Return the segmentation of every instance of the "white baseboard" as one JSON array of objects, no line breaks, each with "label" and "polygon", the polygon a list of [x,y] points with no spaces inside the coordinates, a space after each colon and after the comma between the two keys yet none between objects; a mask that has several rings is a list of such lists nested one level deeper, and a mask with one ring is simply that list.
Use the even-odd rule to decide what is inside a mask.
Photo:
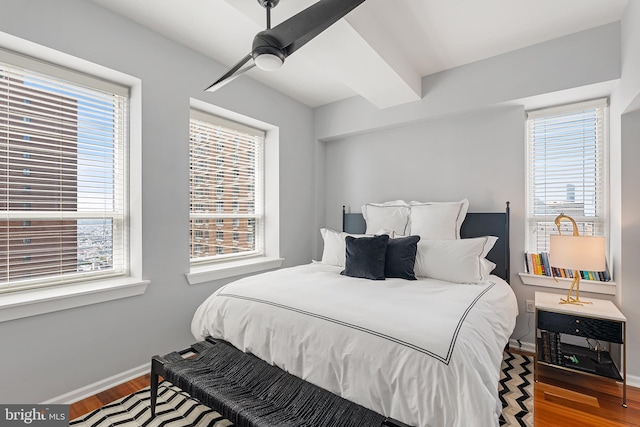
[{"label": "white baseboard", "polygon": [[151,363],[147,363],[140,366],[80,388],[76,390],[66,393],[41,403],[44,404],[71,404],[109,389],[146,374],[150,372]]},{"label": "white baseboard", "polygon": [[640,376],[631,375],[627,375],[627,385],[630,386],[638,388],[640,388]]},{"label": "white baseboard", "polygon": [[521,347],[518,342],[518,341],[514,339],[510,339],[509,346],[510,348],[519,350],[531,353],[535,353],[535,347],[534,343],[524,342],[525,341],[520,341],[521,345]]}]

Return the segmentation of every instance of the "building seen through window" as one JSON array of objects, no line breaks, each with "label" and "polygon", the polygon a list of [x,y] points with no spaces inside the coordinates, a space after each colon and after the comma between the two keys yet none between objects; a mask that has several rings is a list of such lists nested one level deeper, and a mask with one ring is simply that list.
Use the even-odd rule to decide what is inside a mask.
[{"label": "building seen through window", "polygon": [[[190,206],[191,225],[190,229],[191,249],[190,257],[192,262],[203,262],[249,255],[263,254],[262,235],[263,214],[262,209],[262,192],[254,190],[262,187],[262,164],[264,140],[264,132],[231,122],[198,110],[192,110],[190,121]],[[199,239],[205,232],[216,239]]]},{"label": "building seen through window", "polygon": [[105,91],[103,82],[98,89],[87,86],[87,80],[79,84],[0,62],[0,208],[4,217],[0,224],[0,291],[45,286],[106,274],[123,274],[125,270],[125,232],[123,224],[126,213],[124,155],[126,148],[126,122],[127,88],[117,87],[118,94]]}]

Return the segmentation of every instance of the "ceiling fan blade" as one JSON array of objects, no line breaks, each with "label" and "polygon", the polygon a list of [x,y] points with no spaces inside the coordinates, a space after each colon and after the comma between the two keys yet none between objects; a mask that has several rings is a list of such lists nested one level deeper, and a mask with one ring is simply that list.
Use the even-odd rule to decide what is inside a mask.
[{"label": "ceiling fan blade", "polygon": [[366,0],[321,0],[273,28],[264,32],[275,39],[278,43],[280,48],[286,56],[291,54],[364,2]]},{"label": "ceiling fan blade", "polygon": [[[252,54],[248,54],[231,68],[231,69],[210,86],[205,89],[205,91],[214,91],[225,85],[234,79],[255,66],[255,64],[252,60]],[[250,60],[251,64],[247,64]]]}]

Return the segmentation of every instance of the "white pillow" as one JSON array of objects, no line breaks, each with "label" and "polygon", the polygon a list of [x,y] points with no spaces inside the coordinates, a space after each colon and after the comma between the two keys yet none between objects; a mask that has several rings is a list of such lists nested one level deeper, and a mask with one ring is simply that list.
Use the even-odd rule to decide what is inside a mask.
[{"label": "white pillow", "polygon": [[420,235],[422,240],[431,239],[460,239],[460,228],[466,216],[469,203],[466,198],[458,202],[426,202],[426,203],[411,201],[410,208],[409,235]]},{"label": "white pillow", "polygon": [[418,243],[416,259],[414,270],[416,276],[425,277],[457,283],[476,283],[487,279],[492,268],[491,262],[484,259],[499,238],[493,236],[475,238],[438,240],[421,239]]},{"label": "white pillow", "polygon": [[483,276],[487,276],[491,274],[494,270],[496,266],[496,264],[487,259],[482,259]]},{"label": "white pillow", "polygon": [[324,243],[322,258],[321,263],[326,264],[333,265],[341,267],[345,267],[346,259],[346,236],[363,237],[366,235],[352,234],[344,232],[340,232],[325,228],[321,228],[320,230]]},{"label": "white pillow", "polygon": [[368,203],[362,206],[361,210],[366,223],[366,234],[373,234],[382,229],[394,232],[398,234],[404,235],[407,230],[410,209],[409,204],[402,200],[397,200],[383,203]]}]

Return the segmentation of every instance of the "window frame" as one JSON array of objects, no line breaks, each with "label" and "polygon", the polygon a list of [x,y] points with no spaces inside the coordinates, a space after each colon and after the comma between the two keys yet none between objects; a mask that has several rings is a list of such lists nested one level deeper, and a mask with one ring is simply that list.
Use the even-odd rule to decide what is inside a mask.
[{"label": "window frame", "polygon": [[[606,236],[608,246],[609,216],[609,175],[610,171],[609,156],[609,107],[607,98],[573,103],[528,111],[526,115],[525,160],[526,195],[525,200],[525,252],[541,252],[548,249],[548,235],[557,233],[554,225],[551,233],[545,233],[546,245],[540,246],[538,237],[534,235],[533,226],[539,223],[552,223],[561,210],[566,214],[574,218],[579,226],[581,236],[587,226],[582,224],[593,223],[591,235]],[[596,120],[600,120],[595,126],[601,128],[601,132],[596,131],[594,154],[594,158],[597,164],[592,168],[601,173],[599,177],[594,178],[593,191],[599,198],[600,202],[594,202],[595,210],[594,215],[576,215],[568,210],[572,207],[561,208],[553,208],[559,211],[540,216],[535,213],[534,188],[534,177],[533,150],[532,121],[550,117],[601,109],[593,113]],[[570,222],[562,223],[564,232],[565,226],[570,227]],[[567,204],[576,202],[569,200],[564,200]],[[566,229],[569,234],[570,229]]]},{"label": "window frame", "polygon": [[[190,107],[216,116],[262,130],[266,132],[264,144],[264,183],[264,253],[260,255],[236,258],[235,260],[220,260],[215,262],[202,264],[190,264],[190,270],[185,275],[190,285],[196,285],[222,279],[260,272],[281,267],[284,259],[280,257],[280,242],[279,171],[279,138],[280,132],[278,127],[263,121],[217,106],[196,98],[190,98]],[[225,147],[215,146],[217,152],[222,152]],[[220,246],[216,246],[216,252]]]},{"label": "window frame", "polygon": [[142,278],[142,212],[141,205],[142,183],[141,165],[142,161],[142,83],[140,79],[89,61],[6,34],[0,33],[0,55],[5,59],[7,54],[20,61],[35,61],[52,70],[65,73],[71,71],[80,77],[84,74],[90,77],[112,82],[129,88],[129,153],[129,178],[126,189],[130,201],[126,224],[128,228],[129,249],[128,253],[129,267],[126,274],[120,277],[80,281],[59,287],[54,286],[9,293],[0,294],[0,323],[22,318],[144,294],[150,281]]},{"label": "window frame", "polygon": [[[71,257],[63,255],[64,248],[42,253],[37,264],[23,267],[23,277],[18,276],[21,267],[8,262],[7,281],[0,284],[0,293],[8,293],[51,286],[60,286],[75,282],[113,277],[126,276],[128,269],[128,246],[127,227],[128,201],[126,187],[128,176],[127,152],[129,144],[127,126],[128,120],[129,88],[97,78],[4,51],[0,51],[0,62],[5,63],[10,76],[14,74],[25,81],[8,81],[9,96],[15,100],[7,103],[9,117],[24,115],[22,122],[31,123],[30,114],[37,118],[33,127],[24,128],[8,121],[7,128],[10,133],[33,132],[37,137],[28,148],[21,147],[19,142],[7,141],[7,161],[15,166],[17,153],[24,149],[33,150],[39,159],[22,167],[22,176],[37,178],[24,185],[22,193],[7,187],[7,204],[16,205],[15,201],[30,195],[37,201],[22,202],[23,208],[2,210],[9,238],[21,232],[11,227],[10,222],[33,220],[41,222],[40,229],[50,227],[49,222],[53,221],[60,231],[65,225],[55,223],[75,221],[75,234],[80,237],[81,220],[110,220],[111,268],[86,271],[78,268],[69,268],[62,271],[47,271],[49,267],[60,263],[60,256],[71,262]],[[108,209],[103,201],[99,209],[87,205],[78,188],[90,186],[88,191],[94,191],[96,180],[85,173],[82,180],[80,171],[94,168],[98,163],[97,174],[103,171],[119,171],[110,176],[112,208]],[[112,110],[113,145],[95,143],[102,135],[96,126],[87,124],[91,116],[82,112],[107,99],[114,101],[103,109],[96,108],[96,116]],[[61,124],[59,116],[46,113],[47,108],[57,114],[63,113],[68,120],[76,120],[73,134],[55,134],[50,143],[43,128]],[[73,190],[75,197],[66,197],[59,205],[55,195],[45,194],[51,172],[60,180],[73,180],[75,187],[68,184],[54,184],[53,191],[62,194]],[[48,232],[37,237],[34,243],[57,249],[49,239],[56,239],[55,234]],[[80,155],[91,151],[97,152],[104,147],[105,160],[95,155]],[[30,276],[33,269],[42,269],[53,274]],[[32,244],[32,237],[22,238],[22,245]],[[8,243],[8,256],[12,259],[13,248]],[[20,103],[15,101],[16,94],[26,98]],[[32,194],[29,190],[31,186],[41,189]],[[33,105],[33,109],[23,109],[22,104]],[[83,98],[88,102],[82,109],[80,102]],[[76,238],[76,255],[80,246]],[[75,168],[66,165],[74,161]],[[71,102],[75,108],[69,113]],[[21,157],[31,159],[23,152]],[[67,105],[58,99],[66,99]],[[21,140],[31,141],[31,137]],[[57,202],[51,207],[52,200]]]}]

